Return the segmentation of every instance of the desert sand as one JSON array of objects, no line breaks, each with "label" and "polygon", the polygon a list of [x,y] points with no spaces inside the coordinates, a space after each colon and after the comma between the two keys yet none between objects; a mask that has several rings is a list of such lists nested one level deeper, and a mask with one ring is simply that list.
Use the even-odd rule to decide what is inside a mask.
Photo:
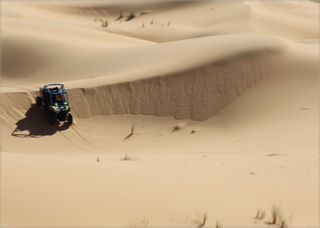
[{"label": "desert sand", "polygon": [[[319,45],[319,2],[313,1],[147,1],[41,1],[35,2],[1,1],[1,225],[25,227],[91,227],[96,226],[111,227],[207,227],[319,227],[318,127]],[[61,123],[49,124],[45,112],[34,103],[40,87],[49,83],[64,83],[69,93],[71,109],[74,118],[74,124]],[[278,209],[277,224],[272,224],[272,209]]]}]

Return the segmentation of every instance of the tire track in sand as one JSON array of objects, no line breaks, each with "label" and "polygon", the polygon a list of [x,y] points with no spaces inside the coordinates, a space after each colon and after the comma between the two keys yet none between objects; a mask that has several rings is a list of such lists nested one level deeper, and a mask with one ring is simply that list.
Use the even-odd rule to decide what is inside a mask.
[{"label": "tire track in sand", "polygon": [[[35,93],[38,92],[33,90],[32,90],[28,88],[20,86],[16,87],[20,89],[25,91],[31,102],[31,104],[37,103],[35,101],[37,95],[40,95]],[[36,96],[33,96],[34,93]]]},{"label": "tire track in sand", "polygon": [[[68,129],[69,130],[61,131],[57,131],[59,132],[61,137],[65,139],[68,143],[81,150],[91,153],[110,153],[110,151],[107,151],[100,148],[91,143],[86,139],[71,125]],[[25,87],[20,86],[16,88],[18,88],[25,91],[32,104],[33,103],[35,103],[35,99],[34,94],[37,92]]]},{"label": "tire track in sand", "polygon": [[86,139],[71,125],[67,130],[63,131],[59,131],[60,134],[62,138],[63,138],[70,144],[77,148],[90,153],[106,153],[106,152],[110,153],[110,151],[107,151],[100,148],[91,143]]}]

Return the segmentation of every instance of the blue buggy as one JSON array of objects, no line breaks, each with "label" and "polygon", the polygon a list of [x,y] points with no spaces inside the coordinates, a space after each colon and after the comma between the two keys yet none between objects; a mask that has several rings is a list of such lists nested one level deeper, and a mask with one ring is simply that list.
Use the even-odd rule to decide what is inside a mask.
[{"label": "blue buggy", "polygon": [[53,124],[56,121],[65,121],[70,124],[72,124],[73,120],[73,116],[70,112],[71,108],[70,107],[68,94],[63,84],[57,83],[53,84],[48,84],[46,85],[42,88],[40,88],[39,93],[40,95],[36,97],[36,104],[40,107],[41,107],[47,112],[49,116],[48,120],[49,124]]}]

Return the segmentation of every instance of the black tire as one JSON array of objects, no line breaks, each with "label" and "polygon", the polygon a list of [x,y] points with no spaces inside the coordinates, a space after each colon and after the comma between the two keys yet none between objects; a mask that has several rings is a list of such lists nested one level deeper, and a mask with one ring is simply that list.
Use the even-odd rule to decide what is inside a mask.
[{"label": "black tire", "polygon": [[56,120],[55,116],[51,114],[50,116],[49,114],[48,122],[50,125],[54,124],[54,123]]},{"label": "black tire", "polygon": [[73,122],[73,117],[71,113],[70,112],[67,116],[67,122],[71,125]]},{"label": "black tire", "polygon": [[37,106],[41,107],[42,105],[42,98],[39,96],[36,97],[36,102]]}]

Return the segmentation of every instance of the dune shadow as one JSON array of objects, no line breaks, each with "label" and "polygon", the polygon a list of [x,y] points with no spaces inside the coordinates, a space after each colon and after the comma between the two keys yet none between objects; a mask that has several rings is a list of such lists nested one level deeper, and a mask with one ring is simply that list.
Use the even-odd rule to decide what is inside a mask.
[{"label": "dune shadow", "polygon": [[48,120],[48,115],[43,109],[39,107],[35,104],[32,104],[25,114],[25,118],[22,119],[17,122],[16,123],[16,127],[11,134],[13,136],[23,138],[36,138],[46,136],[54,135],[56,132],[61,131],[67,130],[70,126],[67,122],[63,123],[56,122],[52,125],[49,124],[47,120]]}]

